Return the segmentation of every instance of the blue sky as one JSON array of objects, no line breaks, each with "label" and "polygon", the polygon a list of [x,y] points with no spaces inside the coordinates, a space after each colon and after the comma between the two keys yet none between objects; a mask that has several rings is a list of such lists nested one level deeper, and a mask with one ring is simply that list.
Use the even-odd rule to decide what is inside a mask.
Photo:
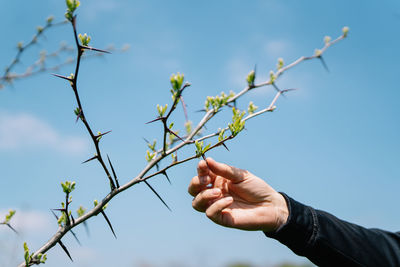
[{"label": "blue sky", "polygon": [[[101,48],[113,43],[117,48],[129,43],[129,51],[86,60],[82,63],[79,86],[86,113],[95,131],[114,131],[103,139],[102,148],[112,159],[122,182],[127,182],[144,167],[146,146],[141,137],[160,139],[161,126],[143,124],[156,116],[156,104],[170,103],[169,76],[179,70],[192,85],[185,94],[190,119],[196,123],[202,116],[194,111],[202,108],[206,96],[232,91],[238,92],[244,87],[246,74],[257,64],[257,82],[264,81],[280,56],[288,63],[303,55],[310,55],[322,45],[324,35],[339,36],[344,25],[350,26],[349,38],[329,49],[324,57],[330,69],[328,74],[317,61],[307,62],[284,74],[278,83],[281,88],[299,88],[277,102],[277,110],[248,122],[247,130],[229,144],[230,152],[218,148],[208,154],[216,159],[249,170],[264,179],[275,188],[308,205],[331,212],[341,218],[369,227],[399,230],[400,216],[398,212],[400,177],[399,150],[400,113],[398,84],[400,29],[400,3],[396,1],[261,1],[139,1],[85,0],[78,9],[78,32],[91,34],[93,46]],[[73,209],[81,205],[90,207],[94,198],[99,199],[108,191],[106,179],[97,164],[79,164],[93,154],[93,148],[82,125],[75,124],[73,112],[75,105],[71,89],[66,83],[47,74],[24,79],[0,91],[0,215],[12,208],[17,210],[16,226],[22,233],[17,237],[10,231],[0,228],[0,251],[0,263],[11,266],[22,259],[22,242],[27,241],[31,248],[39,248],[58,227],[48,208],[57,208],[63,197],[59,181],[76,180],[77,188],[73,195]],[[91,238],[87,237],[82,226],[77,231],[83,244],[80,248],[69,235],[64,240],[75,261],[70,263],[59,247],[48,253],[48,266],[109,266],[114,260],[118,266],[222,266],[233,261],[250,262],[259,266],[286,261],[301,263],[305,261],[277,242],[265,238],[262,233],[226,229],[216,225],[191,208],[191,198],[187,193],[187,186],[195,171],[197,161],[193,161],[170,171],[172,187],[160,176],[150,181],[173,209],[171,214],[145,186],[138,185],[114,199],[107,210],[119,238],[115,240],[101,217],[90,220]],[[64,1],[2,1],[0,19],[3,36],[0,46],[0,63],[5,67],[14,57],[17,42],[30,40],[37,25],[43,25],[47,16],[54,15],[56,21],[62,20],[65,10]],[[36,60],[40,50],[54,51],[62,40],[73,45],[71,27],[66,25],[49,30],[39,44],[26,53],[16,71],[21,71]],[[271,88],[262,88],[241,99],[238,106],[244,109],[251,100],[260,107],[268,105],[273,95]],[[210,131],[226,125],[230,116],[228,112],[209,124]],[[183,127],[184,117],[181,110],[174,118],[176,127]],[[73,70],[71,65],[58,72],[67,75]]]}]

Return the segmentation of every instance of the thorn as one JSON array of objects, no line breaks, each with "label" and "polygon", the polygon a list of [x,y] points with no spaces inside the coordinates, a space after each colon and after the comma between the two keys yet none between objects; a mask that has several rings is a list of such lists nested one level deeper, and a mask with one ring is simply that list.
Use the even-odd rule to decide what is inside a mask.
[{"label": "thorn", "polygon": [[317,57],[319,58],[323,66],[328,73],[330,72],[328,67],[325,61],[322,56]]},{"label": "thorn", "polygon": [[111,131],[111,130],[104,133],[98,134],[100,135],[95,136],[96,139],[105,135],[111,132]]},{"label": "thorn", "polygon": [[146,138],[142,137],[142,138],[147,144],[151,144],[150,143]]},{"label": "thorn", "polygon": [[102,211],[101,209],[101,213],[105,219],[113,234],[115,238],[117,238],[113,228],[110,221],[106,215],[103,209]]},{"label": "thorn", "polygon": [[60,78],[64,79],[70,82],[73,82],[73,80],[65,76],[60,75],[52,73],[52,75],[57,77]]},{"label": "thorn", "polygon": [[275,83],[272,83],[272,85],[276,91],[282,95],[282,96],[286,98],[286,97],[283,93],[277,86]]},{"label": "thorn", "polygon": [[168,210],[172,212],[172,211],[166,203],[161,197],[153,188],[146,180],[143,180],[144,182],[153,192],[160,200],[168,209]]},{"label": "thorn", "polygon": [[97,158],[98,157],[96,154],[95,156],[81,163],[82,164],[86,163]]},{"label": "thorn", "polygon": [[185,142],[183,139],[174,132],[172,130],[168,129],[168,132],[172,134],[182,141]]},{"label": "thorn", "polygon": [[196,111],[194,112],[206,112],[206,110],[205,109],[201,109]]},{"label": "thorn", "polygon": [[166,178],[168,180],[169,184],[172,184],[166,172],[167,171],[163,171],[162,173]]},{"label": "thorn", "polygon": [[157,162],[156,166],[156,170],[159,171],[159,164]]},{"label": "thorn", "polygon": [[80,242],[75,233],[71,230],[70,230],[72,235],[73,235],[75,239],[80,246],[82,246],[81,242]]},{"label": "thorn", "polygon": [[59,217],[56,215],[52,209],[50,209],[50,210],[58,222]]},{"label": "thorn", "polygon": [[16,231],[9,223],[5,224],[13,231],[17,234],[19,234],[18,231]]},{"label": "thorn", "polygon": [[59,244],[70,259],[73,263],[73,260],[69,252],[66,247],[62,242],[60,239],[58,242]]},{"label": "thorn", "polygon": [[223,142],[221,143],[228,152],[229,150],[225,143]]},{"label": "thorn", "polygon": [[73,216],[71,212],[71,219],[73,224],[75,224],[75,221]]},{"label": "thorn", "polygon": [[149,124],[154,122],[160,120],[164,119],[164,117],[159,117],[155,119],[145,123],[145,124]]},{"label": "thorn", "polygon": [[83,222],[88,238],[89,236],[90,238],[90,233],[88,225],[86,221]]},{"label": "thorn", "polygon": [[204,160],[205,161],[208,168],[210,169],[208,163],[204,154],[204,153],[201,155]]},{"label": "thorn", "polygon": [[81,46],[82,49],[90,50],[98,52],[111,54],[111,52],[104,50],[99,49],[87,46]]},{"label": "thorn", "polygon": [[107,155],[108,161],[112,171],[117,187],[118,188],[119,188],[119,184],[115,171],[108,155],[107,153]]}]

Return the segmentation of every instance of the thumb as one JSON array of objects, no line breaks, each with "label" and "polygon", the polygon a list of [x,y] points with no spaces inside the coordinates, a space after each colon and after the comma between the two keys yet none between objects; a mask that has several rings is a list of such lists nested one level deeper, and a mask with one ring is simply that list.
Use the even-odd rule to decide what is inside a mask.
[{"label": "thumb", "polygon": [[218,175],[230,180],[234,183],[239,183],[243,181],[248,173],[246,170],[239,169],[235,167],[222,163],[216,161],[211,158],[207,158],[206,160],[209,168],[214,174]]}]

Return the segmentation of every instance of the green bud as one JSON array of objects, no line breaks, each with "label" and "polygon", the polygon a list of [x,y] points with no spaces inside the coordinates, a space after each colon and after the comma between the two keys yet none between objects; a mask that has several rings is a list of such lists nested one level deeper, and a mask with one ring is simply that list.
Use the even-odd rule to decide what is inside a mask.
[{"label": "green bud", "polygon": [[94,206],[96,207],[98,204],[98,200],[96,198],[94,201]]},{"label": "green bud", "polygon": [[146,155],[145,157],[147,162],[151,162],[155,156],[156,154],[156,152],[151,153],[149,150],[147,150]]},{"label": "green bud", "polygon": [[78,216],[79,217],[83,216],[85,214],[86,210],[83,206],[80,206],[76,212],[77,212]]},{"label": "green bud", "polygon": [[172,89],[176,92],[180,90],[182,86],[184,79],[184,74],[180,74],[179,72],[176,74],[172,74],[170,78],[171,86],[172,84]]},{"label": "green bud", "polygon": [[51,24],[53,22],[54,18],[54,16],[49,16],[46,21],[48,23],[46,24]]},{"label": "green bud", "polygon": [[219,132],[218,141],[220,142],[225,139],[224,132],[225,134],[225,129],[223,129]]},{"label": "green bud", "polygon": [[320,57],[322,55],[322,51],[319,49],[315,49],[315,53],[313,54],[317,57]]},{"label": "green bud", "polygon": [[62,188],[64,193],[67,194],[71,193],[75,188],[76,183],[74,182],[67,181],[63,183],[61,183]]},{"label": "green bud", "polygon": [[349,27],[347,26],[346,26],[342,28],[343,36],[343,37],[347,37],[349,31]]},{"label": "green bud", "polygon": [[184,124],[187,135],[191,135],[190,134],[192,131],[192,122],[190,121],[188,121]]},{"label": "green bud", "polygon": [[77,107],[74,111],[75,115],[78,116],[79,116],[81,112],[79,108]]},{"label": "green bud", "polygon": [[29,249],[26,242],[25,241],[23,245],[24,251],[24,257],[26,266],[29,266],[31,259],[30,255],[29,254]]},{"label": "green bud", "polygon": [[197,142],[199,141],[195,141],[196,151],[196,156],[200,157],[203,153],[203,146],[204,142],[203,141]]},{"label": "green bud", "polygon": [[282,58],[278,58],[277,69],[279,70],[284,66],[284,62]]},{"label": "green bud", "polygon": [[249,114],[253,114],[258,108],[259,107],[255,106],[253,102],[251,100],[248,107],[248,112]]},{"label": "green bud", "polygon": [[160,106],[158,103],[157,105],[157,110],[159,114],[160,117],[163,117],[168,107],[167,103],[165,106]]},{"label": "green bud", "polygon": [[84,35],[80,34],[78,35],[78,39],[79,38],[82,45],[84,46],[88,46],[89,42],[90,44],[91,37],[89,36],[85,33]]},{"label": "green bud", "polygon": [[24,49],[23,48],[23,43],[22,42],[18,42],[17,44],[17,48],[20,50]]},{"label": "green bud", "polygon": [[43,27],[42,26],[38,26],[37,29],[38,34],[41,34],[43,31]]},{"label": "green bud", "polygon": [[331,41],[331,37],[329,36],[325,36],[324,39],[324,43],[327,44]]},{"label": "green bud", "polygon": [[270,82],[273,83],[276,81],[276,77],[275,73],[271,70],[269,74],[270,78]]},{"label": "green bud", "polygon": [[16,211],[14,210],[9,210],[9,213],[7,214],[3,223],[6,224],[8,224],[14,215],[15,215]]},{"label": "green bud", "polygon": [[252,72],[251,70],[247,76],[246,80],[248,84],[249,88],[250,87],[254,86],[255,76],[255,72],[253,69]]}]

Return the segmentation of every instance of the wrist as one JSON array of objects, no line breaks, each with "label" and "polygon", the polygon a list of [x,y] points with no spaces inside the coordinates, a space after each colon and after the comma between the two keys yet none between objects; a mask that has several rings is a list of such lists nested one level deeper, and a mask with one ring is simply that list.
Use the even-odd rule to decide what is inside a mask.
[{"label": "wrist", "polygon": [[284,196],[280,193],[276,192],[273,202],[274,207],[275,211],[275,221],[273,229],[271,229],[267,232],[271,232],[275,231],[287,223],[289,215],[289,211],[287,202]]}]

